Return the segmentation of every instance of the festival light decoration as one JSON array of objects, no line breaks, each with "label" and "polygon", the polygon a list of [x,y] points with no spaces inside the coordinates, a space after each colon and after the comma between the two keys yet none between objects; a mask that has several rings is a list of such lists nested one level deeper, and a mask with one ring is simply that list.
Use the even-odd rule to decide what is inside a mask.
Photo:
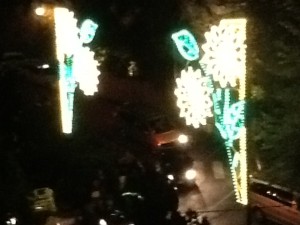
[{"label": "festival light decoration", "polygon": [[82,47],[77,50],[74,60],[73,73],[75,78],[78,83],[79,87],[83,92],[86,95],[94,95],[98,90],[98,85],[99,81],[98,77],[100,74],[98,68],[99,63],[94,58],[94,52],[90,51],[91,50],[87,47]]},{"label": "festival light decoration", "polygon": [[[77,26],[77,19],[74,18],[74,13],[65,8],[56,7],[54,10],[54,18],[56,41],[56,54],[59,65],[59,78],[60,100],[62,131],[65,133],[72,133],[73,113],[74,94],[77,83],[79,83],[79,87],[86,95],[92,95],[97,91],[98,77],[100,73],[97,68],[98,64],[94,59],[94,53],[87,47],[83,47],[83,44],[90,41],[95,31],[95,25],[88,21],[89,26],[85,25],[83,30],[89,34],[82,34]],[[85,30],[90,26],[93,29],[90,33]]]},{"label": "festival light decoration", "polygon": [[187,60],[191,61],[196,60],[199,58],[199,48],[197,42],[195,38],[188,30],[184,29],[175,33],[171,36],[176,45],[178,50],[182,56],[183,57]]},{"label": "festival light decoration", "polygon": [[204,33],[207,41],[202,47],[205,53],[199,64],[206,64],[207,73],[212,76],[215,88],[214,92],[212,95],[214,110],[215,124],[224,140],[229,161],[237,201],[243,204],[248,204],[247,188],[247,163],[246,140],[245,113],[246,83],[246,47],[245,43],[246,37],[246,19],[225,19],[220,22],[219,26],[213,26],[209,32]]},{"label": "festival light decoration", "polygon": [[225,20],[221,20],[219,26],[212,26],[211,31],[205,33],[205,37],[207,41],[202,47],[205,53],[201,61],[203,63],[207,65],[207,72],[213,75],[214,82],[219,82],[219,84],[223,89],[229,85],[234,88],[237,84],[236,81],[241,78],[241,74],[245,74],[245,67],[246,47],[244,43],[246,34],[244,25],[246,20],[242,19],[227,19]]},{"label": "festival light decoration", "polygon": [[80,28],[80,35],[79,35],[81,42],[86,44],[90,43],[93,39],[96,33],[97,27],[98,29],[98,24],[97,24],[90,19],[85,19],[87,20],[84,20]]},{"label": "festival light decoration", "polygon": [[213,105],[211,97],[213,90],[208,84],[208,77],[205,77],[200,69],[195,70],[191,67],[187,67],[189,69],[181,71],[181,77],[176,79],[177,87],[174,92],[177,97],[177,105],[180,109],[180,117],[184,117],[187,125],[191,125],[195,128],[199,128],[200,125],[206,125],[207,121],[206,122],[207,117],[212,117],[212,105]]}]

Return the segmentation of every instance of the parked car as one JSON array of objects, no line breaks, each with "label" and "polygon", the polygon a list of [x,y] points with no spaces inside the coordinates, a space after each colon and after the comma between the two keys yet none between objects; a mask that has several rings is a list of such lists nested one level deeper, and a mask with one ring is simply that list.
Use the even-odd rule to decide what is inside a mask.
[{"label": "parked car", "polygon": [[120,124],[120,129],[122,136],[129,140],[148,144],[154,148],[166,148],[181,147],[185,147],[190,143],[190,138],[186,131],[169,115],[165,113],[146,108],[133,108],[127,107],[119,111],[118,113]]},{"label": "parked car", "polygon": [[264,181],[251,178],[250,183],[249,200],[251,205],[252,211],[252,224],[265,224],[265,220],[269,220],[283,225],[300,225],[300,194],[292,191],[289,189],[278,185],[274,185]]}]

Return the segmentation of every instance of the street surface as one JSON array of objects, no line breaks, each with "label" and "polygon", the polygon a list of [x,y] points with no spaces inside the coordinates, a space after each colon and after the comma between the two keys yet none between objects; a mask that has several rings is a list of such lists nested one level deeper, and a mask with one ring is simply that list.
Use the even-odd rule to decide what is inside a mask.
[{"label": "street surface", "polygon": [[[208,157],[203,156],[201,152],[194,150],[189,153],[195,161],[194,164],[194,168],[198,171],[196,182],[199,190],[180,195],[178,211],[182,213],[186,212],[189,209],[197,211],[201,215],[206,215],[211,225],[247,225],[247,211],[246,207],[240,204],[235,202],[235,196],[229,170],[224,163],[219,160],[209,160]],[[269,222],[263,225],[276,225],[276,224]]]},{"label": "street surface", "polygon": [[196,181],[199,191],[194,191],[180,196],[179,207],[179,212],[184,212],[189,209],[197,211],[201,215],[206,215],[209,221],[212,225],[246,225],[246,208],[235,202],[235,198],[233,190],[231,183],[230,177],[225,177],[221,179],[216,179],[208,173],[201,161],[195,162],[195,167],[198,172],[197,180]]}]

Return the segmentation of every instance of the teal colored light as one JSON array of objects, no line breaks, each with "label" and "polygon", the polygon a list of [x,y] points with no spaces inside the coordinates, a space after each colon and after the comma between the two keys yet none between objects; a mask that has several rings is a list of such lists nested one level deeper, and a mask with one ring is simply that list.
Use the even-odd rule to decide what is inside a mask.
[{"label": "teal colored light", "polygon": [[66,79],[68,79],[72,78],[73,74],[73,55],[71,56],[65,56],[64,65],[65,63],[65,73]]},{"label": "teal colored light", "polygon": [[218,122],[216,123],[216,127],[218,128],[223,139],[226,140],[232,141],[238,139],[239,137],[240,130],[244,127],[244,113],[245,101],[240,101],[238,102],[233,104],[226,110],[228,111],[223,112],[223,116],[224,118],[223,123]]},{"label": "teal colored light", "polygon": [[214,106],[215,124],[219,131],[223,139],[226,140],[228,147],[232,147],[233,141],[239,138],[239,134],[242,127],[244,127],[244,114],[245,102],[244,100],[236,102],[231,105],[231,96],[229,88],[223,89],[218,88],[212,95],[213,102]]},{"label": "teal colored light", "polygon": [[222,103],[222,98],[224,90],[225,89],[221,89],[219,88],[212,94],[212,98],[214,107],[214,115],[216,123],[224,124],[223,123],[223,116],[220,104],[221,101]]},{"label": "teal colored light", "polygon": [[68,108],[70,111],[74,111],[73,110],[74,94],[76,86],[75,77],[74,79],[73,72],[73,55],[71,56],[65,56],[64,69],[64,73],[65,77],[64,78],[66,86],[67,96],[67,102]]},{"label": "teal colored light", "polygon": [[231,115],[228,113],[230,109],[230,89],[226,88],[225,90],[224,97],[223,115],[223,124],[230,124],[230,122],[228,118]]},{"label": "teal colored light", "polygon": [[85,19],[80,28],[80,39],[83,43],[87,44],[91,42],[93,39],[96,33],[97,27],[98,29],[98,24],[89,19]]},{"label": "teal colored light", "polygon": [[175,33],[171,36],[176,45],[177,48],[180,53],[185,59],[190,61],[197,60],[199,57],[199,48],[197,42],[195,38],[188,30],[184,29]]}]

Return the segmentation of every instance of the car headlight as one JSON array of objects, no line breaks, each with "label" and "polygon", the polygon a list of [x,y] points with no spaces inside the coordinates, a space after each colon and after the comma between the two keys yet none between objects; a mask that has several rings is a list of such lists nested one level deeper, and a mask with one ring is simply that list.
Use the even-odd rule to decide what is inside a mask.
[{"label": "car headlight", "polygon": [[102,219],[99,220],[99,225],[107,225],[107,224],[106,220]]},{"label": "car headlight", "polygon": [[169,180],[174,180],[174,176],[172,174],[168,174],[167,177]]},{"label": "car headlight", "polygon": [[188,136],[184,134],[180,134],[177,139],[180,144],[184,144],[188,142],[189,140]]},{"label": "car headlight", "polygon": [[13,217],[9,218],[6,222],[7,225],[16,225],[17,223],[17,218],[16,217]]},{"label": "car headlight", "polygon": [[196,178],[196,171],[194,169],[190,169],[186,171],[185,174],[185,178],[188,180],[192,180]]}]

